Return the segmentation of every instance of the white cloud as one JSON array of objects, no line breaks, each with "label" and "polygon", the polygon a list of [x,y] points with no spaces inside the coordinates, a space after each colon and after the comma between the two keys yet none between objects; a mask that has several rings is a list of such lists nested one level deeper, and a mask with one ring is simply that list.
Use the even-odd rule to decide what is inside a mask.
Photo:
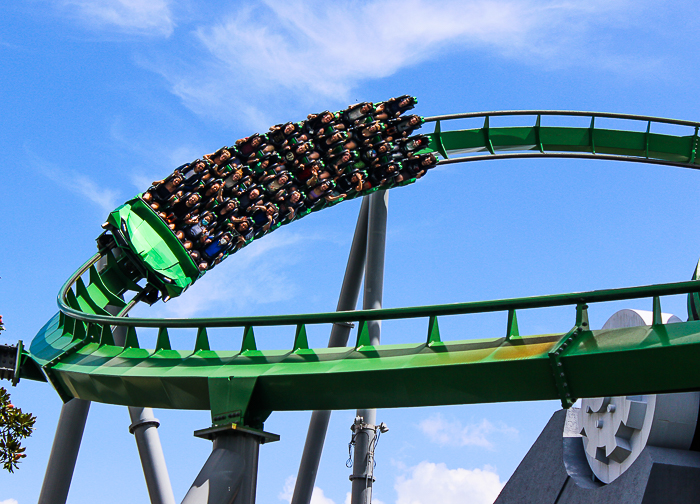
[{"label": "white cloud", "polygon": [[628,0],[590,1],[586,2],[517,0],[377,0],[370,2],[353,1],[340,3],[317,0],[264,0],[246,4],[220,16],[213,24],[198,26],[194,34],[205,50],[205,56],[188,67],[179,62],[169,69],[163,61],[142,63],[159,72],[170,82],[172,91],[194,112],[220,118],[245,116],[255,126],[272,124],[269,117],[284,99],[293,104],[301,100],[304,106],[330,102],[342,105],[351,98],[350,91],[363,81],[389,76],[404,68],[416,67],[438,53],[472,50],[488,51],[538,63],[574,64],[585,47],[592,50],[591,33],[594,23],[598,29],[623,10]]},{"label": "white cloud", "polygon": [[[305,257],[296,244],[308,243],[311,238],[288,232],[284,233],[280,230],[254,242],[235,254],[235,258],[229,258],[199,280],[188,290],[187,295],[173,299],[164,306],[164,310],[171,316],[184,317],[200,316],[211,310],[230,312],[230,307],[235,306],[238,310],[260,304],[275,303],[292,298],[298,292],[298,286],[290,280],[286,270],[292,264]],[[274,260],[265,259],[273,256]],[[289,253],[294,249],[295,253]],[[223,308],[224,304],[228,309]]]},{"label": "white cloud", "polygon": [[14,499],[5,499],[7,500],[0,501],[0,504],[18,504],[18,501]]},{"label": "white cloud", "polygon": [[51,180],[65,188],[81,196],[86,198],[99,206],[102,211],[106,214],[115,209],[121,202],[120,193],[108,187],[104,187],[85,175],[72,170],[64,170],[43,160],[40,163],[38,159],[34,161],[38,170]]},{"label": "white cloud", "polygon": [[62,0],[62,5],[86,23],[96,28],[113,28],[123,32],[147,35],[168,36],[173,32],[174,23],[169,0]]},{"label": "white cloud", "polygon": [[[296,481],[295,476],[289,476],[286,480],[282,491],[278,495],[279,499],[287,502],[291,502]],[[309,504],[334,504],[333,500],[325,496],[323,490],[318,487],[314,486],[311,499]]]},{"label": "white cloud", "polygon": [[476,446],[487,448],[493,448],[493,443],[487,438],[491,435],[496,433],[510,435],[517,435],[518,431],[514,428],[501,423],[497,426],[485,419],[476,424],[463,425],[457,419],[447,420],[440,413],[432,415],[419,423],[419,428],[428,436],[430,440],[441,445]]},{"label": "white cloud", "polygon": [[79,174],[74,174],[70,179],[63,182],[64,185],[75,192],[87,198],[98,205],[103,210],[107,213],[115,209],[120,202],[118,197],[120,192],[102,187],[86,176]]},{"label": "white cloud", "polygon": [[[347,492],[345,497],[344,504],[351,504],[352,493],[351,492]],[[373,504],[384,504],[382,500],[376,499],[373,494],[371,500]]]},{"label": "white cloud", "polygon": [[523,44],[542,10],[526,2],[512,2],[492,0],[430,2],[425,0],[381,0],[367,3],[351,2],[340,4],[326,2],[293,0],[266,0],[264,9],[243,8],[218,24],[199,28],[195,34],[216,60],[232,70],[248,72],[261,83],[268,83],[298,91],[304,91],[346,99],[348,92],[358,81],[391,75],[401,68],[421,63],[446,43],[486,43],[504,47]]},{"label": "white cloud", "polygon": [[465,502],[472,504],[491,504],[497,497],[503,486],[497,473],[490,467],[470,470],[461,468],[450,469],[443,463],[435,464],[424,461],[413,468],[408,476],[401,476],[397,478],[394,487],[397,493],[396,504],[461,504]]},{"label": "white cloud", "polygon": [[122,116],[115,116],[110,126],[110,138],[113,144],[118,145],[119,149],[143,160],[130,174],[130,178],[137,191],[143,192],[149,188],[153,181],[161,180],[176,167],[200,157],[205,153],[202,148],[189,143],[179,144],[174,141],[167,140],[155,142],[134,129]]}]

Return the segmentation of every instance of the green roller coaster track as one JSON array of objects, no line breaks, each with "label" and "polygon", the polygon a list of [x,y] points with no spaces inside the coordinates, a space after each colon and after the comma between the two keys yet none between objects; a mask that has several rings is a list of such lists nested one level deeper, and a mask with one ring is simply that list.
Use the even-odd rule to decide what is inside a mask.
[{"label": "green roller coaster track", "polygon": [[[700,321],[662,325],[660,297],[688,293],[690,307],[700,290],[700,280],[675,283],[515,299],[387,309],[279,316],[187,319],[121,318],[110,313],[125,312],[139,300],[139,293],[128,303],[124,294],[142,291],[138,284],[143,275],[126,267],[127,256],[97,253],[65,283],[58,296],[59,312],[41,329],[27,351],[20,346],[17,378],[48,379],[63,399],[77,398],[122,405],[211,410],[214,425],[236,423],[259,428],[271,411],[403,407],[488,402],[560,399],[566,408],[578,397],[685,391],[700,388],[700,374],[695,371],[700,358]],[[644,162],[698,169],[698,123],[650,117],[584,112],[510,111],[448,115],[426,119],[436,125],[429,148],[444,157],[440,164],[522,157],[569,157]],[[591,330],[588,326],[588,305],[599,302],[649,297],[655,320],[651,326],[609,330]],[[437,317],[484,312],[507,312],[507,323],[501,335],[484,339],[442,342]],[[572,329],[558,334],[519,336],[516,310],[556,306],[572,306]],[[416,319],[426,335],[424,344],[370,346],[366,326],[367,320]],[[307,324],[359,322],[354,347],[310,349],[306,335]],[[253,328],[265,326],[286,326],[291,342],[286,350],[258,351]],[[237,328],[243,335],[240,351],[210,351],[207,333],[208,328]],[[544,126],[550,116],[582,116],[590,120],[590,127]],[[532,116],[534,125],[525,127],[490,127],[490,119],[496,117]],[[191,327],[192,345],[186,350],[172,348],[168,330]],[[137,328],[158,328],[156,349],[140,349]],[[456,119],[484,119],[482,128],[442,131],[444,124]],[[643,130],[601,129],[595,124],[602,119],[615,119]],[[678,136],[653,132],[661,124],[689,127],[689,135]],[[127,326],[124,345],[115,345],[114,328]],[[590,369],[606,368],[605,376]]]}]

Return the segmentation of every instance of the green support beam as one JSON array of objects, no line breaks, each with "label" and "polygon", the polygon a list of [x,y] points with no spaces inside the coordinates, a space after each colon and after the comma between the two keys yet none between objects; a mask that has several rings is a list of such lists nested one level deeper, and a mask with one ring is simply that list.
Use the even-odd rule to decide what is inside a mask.
[{"label": "green support beam", "polygon": [[[552,399],[559,399],[566,408],[579,397],[671,392],[700,389],[700,375],[694,370],[700,358],[700,321],[663,325],[661,318],[660,296],[689,293],[689,304],[700,292],[700,274],[686,282],[513,299],[402,308],[291,315],[194,319],[153,319],[109,316],[108,306],[126,311],[141,296],[139,283],[148,273],[129,266],[127,254],[107,255],[98,272],[99,252],[71,277],[58,294],[60,312],[43,327],[26,352],[16,375],[36,379],[41,368],[64,400],[78,398],[122,405],[211,410],[214,425],[241,423],[259,428],[271,411],[377,408]],[[697,168],[698,123],[640,116],[582,112],[508,111],[444,116],[426,119],[437,123],[429,149],[442,155],[447,163],[500,158],[562,156],[647,162]],[[591,332],[588,322],[588,304],[636,298],[652,298],[654,317],[652,326]],[[507,313],[505,337],[458,341],[462,335],[452,333],[446,342],[438,326],[438,317],[499,311]],[[577,312],[572,330],[562,334],[525,336],[518,326],[516,310],[569,305]],[[428,320],[428,333],[421,344],[370,346],[366,326],[367,320],[418,319]],[[355,347],[310,349],[305,327],[310,324],[343,323],[359,322]],[[295,337],[285,350],[259,351],[255,340],[254,327],[277,326]],[[206,329],[231,328],[232,342],[243,328],[241,351],[211,351]],[[607,118],[646,122],[646,132],[597,128],[596,120]],[[194,350],[172,349],[168,331],[177,328],[193,328]],[[550,115],[589,117],[589,128],[554,127],[543,124]],[[490,117],[533,115],[533,127],[490,127]],[[483,117],[483,128],[443,132],[443,126],[452,119]],[[139,348],[138,328],[159,328],[155,350]],[[686,137],[651,132],[655,123],[674,124],[691,128]],[[112,327],[127,326],[125,346],[115,346]],[[424,321],[416,324],[424,334]]]}]

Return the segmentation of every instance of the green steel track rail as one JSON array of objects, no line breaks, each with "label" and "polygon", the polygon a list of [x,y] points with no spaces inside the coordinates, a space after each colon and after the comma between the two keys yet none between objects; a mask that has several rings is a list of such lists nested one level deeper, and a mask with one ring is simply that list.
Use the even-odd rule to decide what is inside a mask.
[{"label": "green steel track rail", "polygon": [[[291,410],[401,407],[485,402],[560,399],[566,407],[580,397],[700,390],[700,374],[695,370],[700,359],[700,320],[667,325],[661,323],[661,296],[700,292],[700,281],[695,281],[514,299],[388,309],[276,316],[191,319],[119,318],[143,295],[142,279],[122,254],[102,251],[85,263],[65,284],[58,295],[59,312],[43,327],[24,356],[23,369],[38,365],[65,401],[73,397],[116,404],[170,408],[211,410],[214,424],[241,423],[258,428],[271,411]],[[439,116],[425,119],[437,123],[429,148],[443,155],[445,163],[514,157],[579,157],[644,162],[698,168],[696,153],[700,123],[636,116],[580,112],[518,111]],[[650,298],[655,323],[648,327],[592,331],[588,326],[588,304],[634,298]],[[437,317],[502,310],[507,325],[498,337],[442,342]],[[516,310],[567,305],[572,307],[572,329],[559,334],[519,336]],[[426,339],[420,344],[370,346],[366,328],[367,320],[420,319]],[[307,324],[358,322],[357,338],[353,347],[310,349],[306,335]],[[253,328],[276,325],[291,334],[287,350],[258,351]],[[207,329],[217,327],[243,333],[240,350],[210,351]],[[590,117],[590,128],[542,126],[542,118],[553,115]],[[646,131],[601,129],[595,126],[596,117],[646,122]],[[531,127],[490,127],[490,117],[524,115],[536,117]],[[193,341],[189,349],[173,350],[168,329],[191,328]],[[442,124],[454,119],[484,118],[483,127],[469,130],[442,131]],[[158,328],[156,349],[140,349],[137,328]],[[651,132],[657,122],[690,127],[690,135],[678,136]],[[115,346],[113,330],[118,326],[127,326],[125,344]]]},{"label": "green steel track rail", "polygon": [[[494,159],[531,158],[551,157],[629,161],[693,168],[698,168],[700,164],[697,154],[700,122],[684,121],[657,117],[623,114],[571,111],[523,110],[519,111],[498,111],[445,115],[426,118],[426,122],[436,122],[435,131],[431,136],[431,149],[446,158],[439,164],[446,164]],[[517,127],[490,127],[491,117],[529,116],[534,118],[533,126]],[[482,128],[453,131],[442,131],[442,123],[461,119],[484,119]],[[588,128],[574,127],[548,126],[544,124],[551,117],[584,117],[590,120]],[[645,131],[610,129],[596,127],[596,119],[614,119],[645,126]],[[657,133],[652,130],[662,124],[689,128],[689,135],[680,136]],[[534,152],[502,152],[502,151],[536,151]],[[476,154],[482,152],[490,153],[486,155]],[[451,158],[455,154],[460,157]]]}]

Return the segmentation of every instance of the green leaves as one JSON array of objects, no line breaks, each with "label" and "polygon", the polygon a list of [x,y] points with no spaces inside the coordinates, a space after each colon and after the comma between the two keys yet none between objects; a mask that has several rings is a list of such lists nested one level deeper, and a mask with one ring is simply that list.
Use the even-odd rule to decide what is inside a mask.
[{"label": "green leaves", "polygon": [[21,409],[14,406],[10,401],[10,395],[4,388],[0,387],[0,462],[3,468],[11,473],[17,468],[20,460],[26,456],[24,453],[25,448],[21,446],[21,440],[29,437],[33,431],[36,417],[29,413],[23,413]]}]

